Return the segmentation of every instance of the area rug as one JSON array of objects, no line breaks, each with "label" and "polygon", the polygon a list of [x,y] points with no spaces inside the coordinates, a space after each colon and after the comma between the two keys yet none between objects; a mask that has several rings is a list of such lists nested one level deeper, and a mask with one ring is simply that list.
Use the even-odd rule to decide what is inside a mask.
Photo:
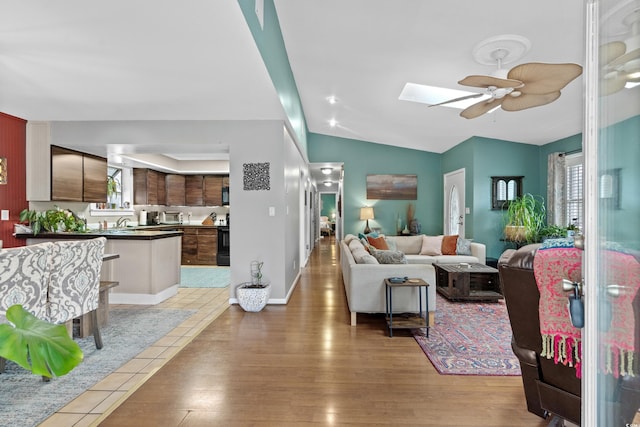
[{"label": "area rug", "polygon": [[413,330],[414,337],[435,368],[440,374],[461,375],[514,376],[521,375],[519,362],[511,348],[511,329],[504,300],[494,303],[462,302],[451,302],[437,294],[435,324],[430,329],[428,338],[424,337],[424,329]]},{"label": "area rug", "polygon": [[223,288],[228,286],[230,282],[230,268],[217,266],[212,267],[208,266],[181,266],[181,272],[180,287],[191,288]]},{"label": "area rug", "polygon": [[84,352],[84,361],[67,375],[53,379],[49,382],[43,382],[40,376],[36,376],[11,361],[7,361],[5,372],[0,375],[0,426],[36,426],[72,400],[127,362],[161,338],[193,314],[194,310],[142,308],[138,309],[112,309],[109,313],[109,324],[101,332],[104,346],[101,350],[97,350],[92,336],[76,340]]}]

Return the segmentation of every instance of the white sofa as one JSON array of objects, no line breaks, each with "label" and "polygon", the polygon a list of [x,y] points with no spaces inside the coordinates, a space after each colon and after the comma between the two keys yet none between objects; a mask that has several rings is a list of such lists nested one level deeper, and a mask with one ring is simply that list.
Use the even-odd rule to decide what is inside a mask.
[{"label": "white sofa", "polygon": [[[397,250],[405,254],[407,264],[382,264],[372,261],[371,257],[367,257],[367,262],[362,260],[363,255],[360,249],[365,250],[363,245],[356,236],[349,234],[340,242],[340,260],[344,285],[351,317],[351,325],[356,326],[356,313],[386,313],[386,305],[384,279],[391,277],[401,277],[420,278],[430,284],[428,291],[428,311],[432,322],[436,307],[436,288],[434,263],[458,263],[463,262],[486,264],[486,248],[484,244],[474,242],[470,244],[471,255],[420,255],[423,239],[422,235],[412,236],[385,236],[386,241],[395,243]],[[395,289],[393,296],[393,306],[394,312],[419,312],[417,288]]]}]

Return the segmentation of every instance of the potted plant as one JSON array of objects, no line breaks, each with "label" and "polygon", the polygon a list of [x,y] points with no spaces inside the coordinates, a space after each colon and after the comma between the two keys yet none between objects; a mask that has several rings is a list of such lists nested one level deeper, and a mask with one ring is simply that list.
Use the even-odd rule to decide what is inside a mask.
[{"label": "potted plant", "polygon": [[108,176],[107,179],[107,195],[109,202],[109,206],[112,210],[116,208],[116,203],[112,200],[114,200],[114,197],[117,193],[119,186],[119,182],[112,176]]},{"label": "potted plant", "polygon": [[20,214],[20,221],[29,223],[33,234],[36,235],[41,231],[56,232],[60,231],[79,232],[84,232],[86,228],[85,222],[68,209],[63,209],[56,207],[43,212],[25,209]]},{"label": "potted plant", "polygon": [[509,241],[531,243],[538,240],[539,232],[544,223],[546,211],[542,197],[533,195],[526,192],[523,196],[511,201],[510,202],[505,213],[505,239]]},{"label": "potted plant", "polygon": [[541,228],[539,232],[539,236],[542,241],[547,240],[545,239],[562,238],[567,237],[567,229],[560,226],[554,225],[548,225]]},{"label": "potted plant", "polygon": [[246,282],[239,285],[236,289],[236,296],[240,305],[245,311],[254,312],[260,312],[266,305],[270,295],[270,284],[266,281],[264,281],[262,269],[264,263],[259,261],[252,261],[251,266],[251,282]]}]

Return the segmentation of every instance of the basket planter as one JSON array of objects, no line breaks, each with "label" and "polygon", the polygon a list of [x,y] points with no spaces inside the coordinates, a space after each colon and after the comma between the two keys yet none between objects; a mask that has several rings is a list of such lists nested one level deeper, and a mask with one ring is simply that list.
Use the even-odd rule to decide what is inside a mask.
[{"label": "basket planter", "polygon": [[239,285],[236,289],[236,296],[240,306],[246,311],[251,312],[259,312],[265,307],[269,299],[271,287],[269,283],[261,287],[256,287],[249,282],[247,282]]}]

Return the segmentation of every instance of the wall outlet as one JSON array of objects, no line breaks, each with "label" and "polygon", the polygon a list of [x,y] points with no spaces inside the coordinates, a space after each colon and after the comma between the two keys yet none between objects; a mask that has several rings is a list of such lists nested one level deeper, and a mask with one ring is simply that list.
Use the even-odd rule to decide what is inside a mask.
[{"label": "wall outlet", "polygon": [[9,210],[0,210],[0,220],[9,220]]}]

